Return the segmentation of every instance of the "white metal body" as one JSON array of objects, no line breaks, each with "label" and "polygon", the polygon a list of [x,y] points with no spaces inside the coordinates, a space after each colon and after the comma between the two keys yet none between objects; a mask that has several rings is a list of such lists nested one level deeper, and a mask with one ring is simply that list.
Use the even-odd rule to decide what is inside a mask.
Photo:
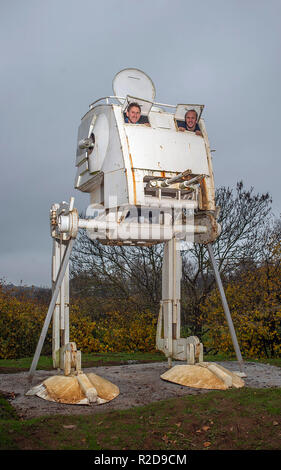
[{"label": "white metal body", "polygon": [[[69,283],[68,262],[74,241],[80,228],[85,228],[102,241],[124,244],[137,244],[143,241],[158,243],[165,242],[162,283],[162,298],[157,331],[157,346],[169,358],[194,361],[196,343],[193,338],[180,338],[180,297],[181,259],[175,238],[185,238],[186,234],[193,233],[195,242],[208,244],[215,240],[219,233],[216,209],[211,153],[204,121],[201,117],[203,106],[181,104],[176,106],[154,102],[155,90],[153,83],[147,75],[136,69],[127,69],[116,74],[113,85],[115,96],[102,98],[91,105],[89,110],[82,119],[79,127],[76,160],[77,171],[74,188],[90,194],[90,205],[102,207],[102,211],[90,220],[80,219],[72,198],[70,203],[54,204],[51,209],[51,234],[53,238],[53,267],[52,271],[53,295],[30,370],[31,377],[35,370],[52,315],[53,319],[53,366],[65,369],[65,354],[68,350],[69,340]],[[193,132],[179,131],[178,121],[184,120],[185,111],[195,109],[198,114],[198,122],[202,135],[197,135]],[[147,219],[140,221],[139,216],[128,219],[125,212],[127,208],[159,208],[158,220],[152,222]],[[124,119],[126,108],[129,102],[136,102],[140,104],[145,124],[127,124]],[[178,219],[178,214],[186,213],[184,222]],[[116,207],[116,217],[109,212]],[[202,361],[202,350],[199,355]],[[240,352],[237,344],[236,351]]]},{"label": "white metal body", "polygon": [[[199,123],[204,137],[196,135],[192,132],[182,132],[178,130],[176,118],[177,110],[173,112],[155,110],[152,102],[147,117],[149,124],[128,124],[124,122],[124,107],[120,104],[102,104],[98,101],[82,119],[78,133],[78,143],[76,160],[77,172],[74,186],[81,191],[90,193],[90,203],[95,204],[102,204],[106,209],[128,205],[136,205],[149,206],[152,196],[155,200],[159,199],[158,195],[149,193],[145,190],[148,180],[152,178],[168,178],[188,170],[193,175],[206,175],[201,189],[202,193],[199,197],[199,208],[203,210],[214,210],[214,184],[211,157],[207,135],[203,119]],[[90,137],[92,132],[95,137],[95,144],[92,151],[79,148],[79,142]],[[175,193],[171,195],[162,193],[162,197],[168,198],[176,197]]]}]

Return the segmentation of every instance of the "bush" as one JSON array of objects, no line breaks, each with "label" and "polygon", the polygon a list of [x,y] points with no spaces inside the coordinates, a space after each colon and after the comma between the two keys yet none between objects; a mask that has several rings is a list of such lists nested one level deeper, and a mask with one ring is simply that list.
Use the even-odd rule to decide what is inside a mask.
[{"label": "bush", "polygon": [[[47,310],[45,306],[29,299],[24,296],[16,297],[13,291],[5,291],[4,286],[0,285],[0,358],[3,359],[17,358],[31,356],[34,354],[41,331]],[[51,329],[49,329],[44,346],[44,352],[51,352]]]},{"label": "bush", "polygon": [[[76,343],[78,349],[85,353],[133,351],[155,351],[156,320],[152,313],[148,312],[140,313],[135,313],[125,316],[118,312],[111,312],[107,314],[105,319],[100,320],[99,322],[93,321],[89,315],[81,312],[79,300],[72,304],[70,308],[70,340]],[[16,297],[12,291],[6,291],[0,284],[0,359],[12,359],[33,356],[41,333],[48,306],[24,296]],[[51,355],[52,343],[52,325],[50,325],[43,348],[43,354]]]},{"label": "bush", "polygon": [[[280,269],[275,265],[269,265],[250,270],[241,274],[239,279],[234,280],[227,285],[225,291],[235,329],[242,354],[248,357],[281,357],[281,305],[280,301],[281,283]],[[217,288],[209,296],[203,308],[204,314],[204,324],[208,330],[208,334],[204,343],[206,347],[215,352],[233,353],[232,342],[222,306],[221,300]]]},{"label": "bush", "polygon": [[147,352],[154,351],[155,349],[156,326],[157,320],[151,312],[148,311],[137,314],[131,316],[131,318],[126,318],[117,312],[109,314],[102,327],[104,332],[103,341],[109,346],[109,350],[113,352],[119,352],[123,351],[132,352],[140,351]]}]

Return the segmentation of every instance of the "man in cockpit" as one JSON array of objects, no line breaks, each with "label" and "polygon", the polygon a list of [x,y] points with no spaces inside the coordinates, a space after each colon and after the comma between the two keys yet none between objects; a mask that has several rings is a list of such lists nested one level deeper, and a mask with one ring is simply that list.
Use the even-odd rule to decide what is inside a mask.
[{"label": "man in cockpit", "polygon": [[197,112],[194,110],[188,110],[185,114],[185,122],[183,123],[179,123],[178,128],[179,131],[184,131],[186,130],[191,132],[195,132],[196,135],[202,136],[202,133],[197,122],[198,116]]},{"label": "man in cockpit", "polygon": [[125,123],[138,124],[139,119],[140,121],[141,113],[141,108],[139,104],[135,102],[131,102],[127,108],[125,120]]}]

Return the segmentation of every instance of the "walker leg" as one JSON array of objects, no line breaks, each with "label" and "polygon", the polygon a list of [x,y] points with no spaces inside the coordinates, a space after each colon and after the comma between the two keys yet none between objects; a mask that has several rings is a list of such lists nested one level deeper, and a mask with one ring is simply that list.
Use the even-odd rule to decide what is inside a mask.
[{"label": "walker leg", "polygon": [[[69,343],[69,265],[68,265],[60,288],[58,297],[54,308],[53,317],[52,346],[53,367],[63,369],[64,365],[61,360],[60,348]],[[52,278],[53,290],[58,271],[63,259],[67,244],[65,241],[54,238],[53,243],[52,270]]]},{"label": "walker leg", "polygon": [[213,249],[211,244],[208,244],[207,246],[210,257],[211,262],[214,272],[216,280],[219,290],[226,318],[229,328],[232,340],[236,355],[239,366],[241,372],[244,372],[244,364],[237,339],[236,334],[232,320],[228,305],[223,287],[221,279],[217,265],[214,255]]},{"label": "walker leg", "polygon": [[29,376],[30,380],[33,377],[42,349],[47,333],[53,313],[61,285],[63,281],[64,277],[69,261],[74,242],[72,237],[68,242],[63,258],[54,286],[52,297],[45,320],[38,343],[29,372]]}]

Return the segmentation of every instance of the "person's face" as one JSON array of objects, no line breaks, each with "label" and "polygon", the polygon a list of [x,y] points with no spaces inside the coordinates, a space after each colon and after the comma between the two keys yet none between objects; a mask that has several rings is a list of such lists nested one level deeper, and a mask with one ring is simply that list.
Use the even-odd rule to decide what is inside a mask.
[{"label": "person's face", "polygon": [[195,112],[194,111],[190,111],[186,113],[185,121],[188,129],[189,129],[193,130],[195,127],[197,119],[197,116]]},{"label": "person's face", "polygon": [[136,106],[132,106],[129,111],[126,112],[126,114],[130,123],[137,123],[139,121],[141,114],[141,113],[138,107]]}]

